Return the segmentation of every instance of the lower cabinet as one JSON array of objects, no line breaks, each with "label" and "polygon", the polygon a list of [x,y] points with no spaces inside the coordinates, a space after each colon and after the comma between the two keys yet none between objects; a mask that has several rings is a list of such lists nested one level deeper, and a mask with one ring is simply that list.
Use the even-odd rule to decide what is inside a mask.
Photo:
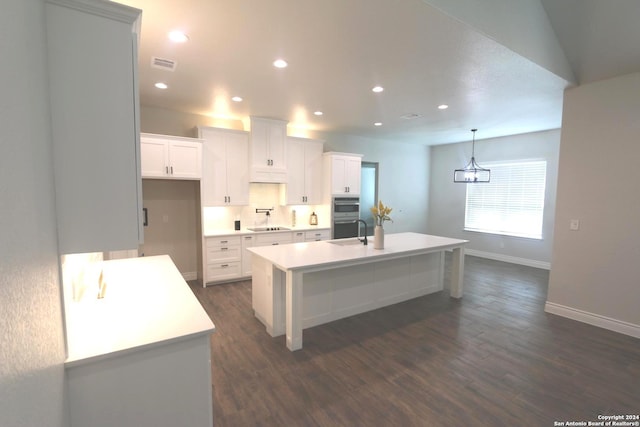
[{"label": "lower cabinet", "polygon": [[226,235],[205,237],[203,251],[204,287],[209,283],[218,283],[232,281],[252,277],[252,254],[246,250],[251,247],[326,240],[330,239],[331,231],[327,228],[313,230],[287,231]]},{"label": "lower cabinet", "polygon": [[209,237],[205,238],[205,245],[204,282],[215,282],[231,280],[241,277],[241,236],[223,236],[221,237]]}]

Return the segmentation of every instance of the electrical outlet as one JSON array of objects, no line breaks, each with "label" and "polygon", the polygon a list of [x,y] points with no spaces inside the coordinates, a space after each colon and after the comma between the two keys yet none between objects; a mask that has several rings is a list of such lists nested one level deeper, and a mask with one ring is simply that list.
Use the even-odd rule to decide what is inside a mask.
[{"label": "electrical outlet", "polygon": [[167,223],[169,222],[169,218],[168,214],[163,214],[162,219],[163,223]]},{"label": "electrical outlet", "polygon": [[580,222],[578,219],[571,219],[570,222],[570,230],[575,231],[579,230]]}]

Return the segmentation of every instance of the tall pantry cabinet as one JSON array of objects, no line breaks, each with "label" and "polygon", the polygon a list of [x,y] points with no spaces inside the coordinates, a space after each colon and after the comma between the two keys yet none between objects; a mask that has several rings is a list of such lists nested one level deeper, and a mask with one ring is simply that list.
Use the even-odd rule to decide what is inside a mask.
[{"label": "tall pantry cabinet", "polygon": [[139,134],[139,109],[137,79],[137,42],[140,10],[111,2],[84,0],[45,0],[46,20],[55,190],[59,245],[61,254],[108,251],[137,248],[142,238],[141,191]]}]

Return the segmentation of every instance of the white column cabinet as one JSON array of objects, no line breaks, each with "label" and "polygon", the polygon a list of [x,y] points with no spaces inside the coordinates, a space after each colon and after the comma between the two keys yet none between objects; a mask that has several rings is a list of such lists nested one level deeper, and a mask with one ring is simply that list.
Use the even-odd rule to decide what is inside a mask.
[{"label": "white column cabinet", "polygon": [[148,134],[141,134],[141,172],[143,178],[182,179],[201,179],[202,175],[202,141],[196,139],[171,136]]},{"label": "white column cabinet", "polygon": [[322,204],[323,174],[322,155],[324,142],[310,139],[295,137],[287,137],[287,164],[288,178],[286,186],[281,186],[281,204],[289,205],[294,204]]},{"label": "white column cabinet", "polygon": [[259,182],[286,183],[287,177],[286,154],[286,130],[287,122],[279,120],[251,117],[250,163],[250,178],[251,182]]},{"label": "white column cabinet", "polygon": [[139,109],[137,79],[137,30],[141,11],[115,2],[80,0],[46,0],[45,4],[52,134],[52,144],[59,251],[63,254],[119,250],[137,248],[142,239],[141,188],[139,135]]},{"label": "white column cabinet", "polygon": [[356,154],[329,152],[324,154],[324,160],[325,182],[326,187],[325,196],[359,196],[360,192],[361,170],[361,161],[362,155]]},{"label": "white column cabinet", "polygon": [[207,127],[199,127],[199,136],[203,141],[203,170],[201,186],[201,194],[202,206],[216,206],[249,205],[249,166],[248,162],[249,144],[249,133],[244,131]]}]

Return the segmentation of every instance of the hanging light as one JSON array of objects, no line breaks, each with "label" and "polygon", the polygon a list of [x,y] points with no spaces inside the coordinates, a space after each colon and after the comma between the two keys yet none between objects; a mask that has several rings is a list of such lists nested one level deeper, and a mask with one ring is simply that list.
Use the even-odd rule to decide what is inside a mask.
[{"label": "hanging light", "polygon": [[486,169],[477,164],[474,157],[475,141],[475,133],[478,129],[470,129],[473,133],[472,150],[472,155],[471,159],[464,169],[456,169],[454,172],[454,182],[459,183],[486,183],[490,182],[490,169]]}]

